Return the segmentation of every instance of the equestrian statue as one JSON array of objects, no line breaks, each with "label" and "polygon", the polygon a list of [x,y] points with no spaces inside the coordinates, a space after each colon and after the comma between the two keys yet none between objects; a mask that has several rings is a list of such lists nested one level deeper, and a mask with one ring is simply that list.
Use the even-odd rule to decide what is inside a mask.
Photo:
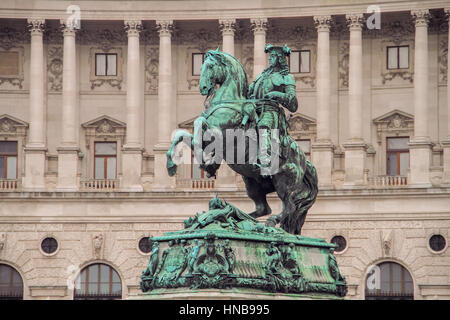
[{"label": "equestrian statue", "polygon": [[[249,213],[249,217],[256,218],[271,214],[271,209],[266,199],[266,195],[275,191],[283,204],[282,213],[268,217],[266,224],[272,227],[278,224],[288,233],[299,235],[309,209],[313,205],[318,192],[316,170],[295,141],[288,133],[288,125],[284,109],[292,113],[298,109],[294,78],[289,72],[287,58],[290,54],[290,49],[286,46],[275,46],[268,44],[265,49],[269,56],[269,66],[248,86],[247,77],[242,64],[233,56],[218,49],[209,51],[202,66],[199,84],[200,93],[206,97],[202,114],[194,122],[194,134],[178,129],[167,153],[167,169],[170,177],[176,173],[175,153],[176,147],[180,142],[185,142],[193,150],[195,159],[200,163],[200,168],[206,172],[208,177],[214,176],[223,160],[236,172],[242,176],[248,196],[255,202],[255,211]],[[227,133],[240,131],[245,133],[244,143],[236,143],[236,137]],[[210,145],[219,139],[224,150],[211,150]],[[244,146],[244,155],[239,162],[239,154]],[[207,134],[215,140],[204,138]]]}]

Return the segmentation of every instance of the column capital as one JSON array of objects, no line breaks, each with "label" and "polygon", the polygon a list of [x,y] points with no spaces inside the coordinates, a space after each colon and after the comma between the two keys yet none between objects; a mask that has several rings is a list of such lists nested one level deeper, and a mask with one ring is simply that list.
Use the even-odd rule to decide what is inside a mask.
[{"label": "column capital", "polygon": [[78,29],[76,25],[71,23],[67,23],[65,19],[61,19],[60,22],[60,27],[63,33],[63,36],[74,36],[77,30]]},{"label": "column capital", "polygon": [[219,27],[223,35],[224,34],[234,35],[235,30],[236,19],[219,19]]},{"label": "column capital", "polygon": [[347,24],[350,30],[352,29],[357,30],[362,30],[363,25],[364,21],[364,17],[362,13],[355,13],[351,14],[347,14],[346,16]]},{"label": "column capital", "polygon": [[267,29],[268,18],[253,18],[251,19],[250,20],[252,29],[254,33],[265,33]]},{"label": "column capital", "polygon": [[329,31],[331,25],[332,19],[330,15],[318,15],[320,16],[315,16],[313,17],[315,26],[318,32],[319,31]]},{"label": "column capital", "polygon": [[160,38],[162,36],[171,36],[171,34],[173,31],[173,20],[156,20],[156,23]]},{"label": "column capital", "polygon": [[126,20],[125,19],[124,24],[125,32],[126,30],[128,36],[134,36],[139,35],[139,32],[142,31],[142,24],[141,20]]},{"label": "column capital", "polygon": [[414,10],[411,10],[411,14],[412,16],[416,27],[425,26],[427,26],[430,18],[429,10],[427,9],[418,9]]},{"label": "column capital", "polygon": [[29,18],[27,21],[29,29],[32,35],[33,34],[41,34],[41,36],[43,32],[45,27],[45,19],[37,18]]}]

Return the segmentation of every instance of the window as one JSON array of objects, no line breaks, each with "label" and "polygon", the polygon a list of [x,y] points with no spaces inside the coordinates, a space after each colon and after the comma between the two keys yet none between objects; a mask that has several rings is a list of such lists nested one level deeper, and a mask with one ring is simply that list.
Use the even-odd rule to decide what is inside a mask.
[{"label": "window", "polygon": [[17,141],[2,141],[0,144],[0,179],[17,179]]},{"label": "window", "polygon": [[290,72],[293,73],[309,73],[310,71],[310,50],[301,50],[299,51],[292,51],[289,58],[289,62]]},{"label": "window", "polygon": [[142,238],[141,238],[138,244],[139,249],[141,252],[146,254],[151,252],[152,250],[153,243],[150,239],[149,237],[144,237]]},{"label": "window", "polygon": [[305,140],[300,140],[299,139],[298,144],[300,148],[304,153],[307,159],[310,160],[311,150],[311,140],[307,139],[303,139]]},{"label": "window", "polygon": [[387,47],[387,69],[408,69],[409,67],[409,46],[391,46]]},{"label": "window", "polygon": [[105,264],[93,264],[83,269],[77,278],[75,284],[74,300],[107,300],[122,299],[122,289],[120,277],[116,271],[111,267]]},{"label": "window", "polygon": [[95,179],[101,180],[108,179],[116,179],[116,174],[117,152],[117,146],[116,142],[95,142],[95,150],[94,175]]},{"label": "window", "polygon": [[205,58],[205,54],[203,53],[193,53],[192,56],[192,75],[195,76],[200,76],[201,74],[201,67],[203,63]]},{"label": "window", "polygon": [[408,137],[397,137],[395,138],[387,138],[387,175],[392,176],[407,176],[407,171],[409,167],[409,149],[408,145],[409,139]]},{"label": "window", "polygon": [[346,240],[343,236],[339,236],[339,235],[333,237],[330,242],[338,246],[337,247],[335,250],[336,253],[339,253],[345,250],[347,246],[347,244]]},{"label": "window", "polygon": [[446,240],[443,236],[439,234],[434,234],[436,235],[431,236],[429,240],[429,245],[431,249],[435,252],[440,252],[444,250],[446,246]]},{"label": "window", "polygon": [[103,54],[105,53],[96,53],[95,56],[95,75],[98,76],[116,76],[117,74],[117,54],[113,53]]},{"label": "window", "polygon": [[41,243],[41,248],[44,253],[49,255],[55,253],[58,247],[58,243],[57,240],[51,237],[46,237]]},{"label": "window", "polygon": [[413,281],[411,275],[404,267],[399,264],[391,262],[384,262],[372,268],[369,272],[366,279],[366,300],[413,300]]},{"label": "window", "polygon": [[15,269],[8,265],[0,264],[0,300],[23,300],[23,282],[21,277],[19,273]]}]

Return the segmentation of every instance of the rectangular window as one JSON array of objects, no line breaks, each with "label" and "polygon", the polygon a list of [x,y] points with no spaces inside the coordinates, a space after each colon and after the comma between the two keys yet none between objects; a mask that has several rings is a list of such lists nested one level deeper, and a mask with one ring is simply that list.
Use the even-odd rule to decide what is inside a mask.
[{"label": "rectangular window", "polygon": [[307,159],[310,160],[311,150],[311,142],[308,138],[307,140],[300,140],[299,139],[298,144],[300,148],[304,153]]},{"label": "rectangular window", "polygon": [[116,179],[117,161],[117,146],[116,142],[96,142],[95,145],[94,175],[95,179],[101,180],[108,179]]},{"label": "rectangular window", "polygon": [[289,58],[289,62],[290,72],[293,73],[309,73],[310,71],[310,50],[300,50],[298,51],[292,51]]},{"label": "rectangular window", "polygon": [[113,53],[103,54],[105,53],[96,53],[95,56],[95,72],[96,76],[116,76],[117,74],[117,54]]},{"label": "rectangular window", "polygon": [[17,179],[17,141],[2,141],[0,144],[0,179]]},{"label": "rectangular window", "polygon": [[201,74],[201,67],[204,61],[205,55],[204,53],[193,53],[192,56],[192,75],[195,76],[200,76]]},{"label": "rectangular window", "polygon": [[0,51],[0,75],[5,76],[14,76],[19,74],[19,52]]},{"label": "rectangular window", "polygon": [[387,69],[408,69],[409,67],[409,46],[391,46],[387,47]]},{"label": "rectangular window", "polygon": [[393,138],[387,138],[387,174],[391,176],[407,176],[407,171],[409,167],[409,146],[408,148],[409,137],[398,137]]}]

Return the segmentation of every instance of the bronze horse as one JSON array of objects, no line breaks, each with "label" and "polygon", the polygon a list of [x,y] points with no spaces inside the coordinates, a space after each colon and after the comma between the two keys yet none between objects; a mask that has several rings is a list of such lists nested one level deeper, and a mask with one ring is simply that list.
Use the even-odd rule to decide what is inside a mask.
[{"label": "bronze horse", "polygon": [[[272,102],[265,100],[253,101],[247,98],[248,83],[246,74],[242,65],[237,59],[230,55],[217,49],[209,51],[202,66],[199,86],[201,95],[207,96],[206,107],[201,116],[194,121],[194,135],[181,130],[177,131],[174,137],[170,148],[167,153],[167,167],[170,177],[176,173],[177,167],[173,160],[175,149],[178,143],[184,142],[194,151],[194,155],[202,169],[206,171],[208,176],[214,176],[223,158],[227,160],[226,154],[227,150],[232,150],[236,156],[238,147],[234,137],[227,142],[226,135],[226,129],[232,129],[255,130],[257,118],[255,111],[255,104]],[[313,205],[318,192],[316,170],[294,140],[285,132],[281,132],[279,139],[280,145],[279,151],[272,154],[278,157],[278,170],[271,175],[261,175],[261,166],[255,158],[249,152],[251,138],[245,140],[245,163],[227,162],[231,169],[243,176],[248,196],[255,202],[255,211],[249,214],[255,218],[271,214],[271,209],[267,202],[266,195],[273,192],[277,193],[283,204],[282,212],[267,219],[267,224],[273,226],[279,223],[284,230],[293,234],[300,234],[308,209]],[[204,161],[209,157],[205,152],[211,142],[205,141],[200,137],[208,130],[221,134],[213,137],[223,137],[223,155],[213,161]]]}]

